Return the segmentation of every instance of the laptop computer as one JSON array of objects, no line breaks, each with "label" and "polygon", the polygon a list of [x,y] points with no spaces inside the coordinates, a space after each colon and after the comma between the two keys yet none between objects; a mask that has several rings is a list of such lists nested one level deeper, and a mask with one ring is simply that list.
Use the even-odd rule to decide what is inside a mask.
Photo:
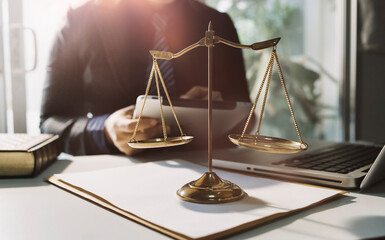
[{"label": "laptop computer", "polygon": [[[278,154],[262,152],[240,147],[234,148],[218,149],[214,150],[213,166],[218,167],[261,174],[285,180],[302,182],[346,189],[354,189],[358,188],[365,189],[385,177],[385,151],[381,146],[347,143],[340,143],[321,141],[306,141],[309,146],[307,151],[295,154]],[[184,99],[173,99],[173,106],[184,131],[194,136],[194,141],[207,143],[207,101]],[[244,117],[249,114],[251,104],[247,102],[213,102],[213,143],[226,138],[224,134],[232,130],[235,126],[244,121]],[[160,118],[160,107],[158,97],[149,95],[142,113],[142,117]],[[164,118],[174,131],[170,134],[178,134],[178,130],[171,107],[166,99],[160,98],[164,114]],[[140,95],[137,100],[134,117],[138,117],[144,102],[144,96]]]},{"label": "laptop computer", "polygon": [[213,166],[216,167],[253,173],[257,173],[262,175],[290,181],[306,183],[344,189],[358,189],[365,190],[375,183],[385,178],[385,146],[351,143],[339,143],[323,141],[308,141],[309,146],[308,150],[294,154],[279,154],[256,151],[251,149],[239,147],[231,149],[214,150],[213,162]]}]

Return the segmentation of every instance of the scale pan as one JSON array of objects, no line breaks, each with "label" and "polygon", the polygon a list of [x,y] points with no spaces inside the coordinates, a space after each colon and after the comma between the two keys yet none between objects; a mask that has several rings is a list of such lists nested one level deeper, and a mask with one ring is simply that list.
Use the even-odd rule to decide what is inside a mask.
[{"label": "scale pan", "polygon": [[165,141],[164,138],[157,138],[144,140],[138,141],[132,141],[128,142],[128,145],[133,148],[140,149],[158,148],[175,146],[182,145],[186,144],[192,141],[194,137],[192,136],[180,136],[176,137],[168,137]]},{"label": "scale pan", "polygon": [[308,147],[306,143],[300,144],[302,143],[280,138],[260,135],[255,135],[245,134],[242,138],[240,134],[231,134],[227,137],[235,144],[239,146],[245,147],[256,150],[268,152],[279,153],[294,153],[302,151],[307,149]]}]

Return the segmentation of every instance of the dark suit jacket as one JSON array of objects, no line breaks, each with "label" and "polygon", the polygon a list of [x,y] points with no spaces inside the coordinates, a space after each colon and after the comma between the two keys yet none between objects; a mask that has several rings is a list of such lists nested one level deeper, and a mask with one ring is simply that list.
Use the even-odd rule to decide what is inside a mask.
[{"label": "dark suit jacket", "polygon": [[[85,129],[89,120],[90,112],[94,116],[109,114],[123,107],[134,104],[138,95],[144,94],[147,78],[146,71],[151,62],[149,51],[152,47],[154,31],[151,22],[152,11],[140,1],[122,1],[121,6],[113,8],[106,8],[90,2],[78,8],[69,11],[66,24],[59,32],[53,47],[47,72],[47,77],[44,89],[41,112],[41,132],[60,134],[64,141],[65,151],[74,154],[87,154],[85,138]],[[168,18],[168,23],[166,35],[172,52],[177,52],[201,39],[207,29],[208,23],[212,21],[216,35],[235,42],[239,42],[235,28],[227,14],[220,13],[194,0],[177,0],[162,11]],[[221,91],[225,100],[249,101],[249,96],[241,50],[222,45],[215,45],[214,50],[213,89]],[[176,90],[178,96],[186,92],[195,85],[207,86],[207,48],[200,47],[173,61]]]}]

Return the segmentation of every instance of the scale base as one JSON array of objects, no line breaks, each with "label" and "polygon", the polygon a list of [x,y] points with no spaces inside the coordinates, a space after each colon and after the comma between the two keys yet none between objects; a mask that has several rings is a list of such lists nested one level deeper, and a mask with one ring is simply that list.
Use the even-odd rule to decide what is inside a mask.
[{"label": "scale base", "polygon": [[240,187],[226,180],[221,179],[216,173],[212,172],[206,172],[197,180],[184,185],[184,186],[177,191],[178,197],[183,200],[196,203],[211,204],[223,203],[228,202],[236,201],[242,199],[246,194]]}]

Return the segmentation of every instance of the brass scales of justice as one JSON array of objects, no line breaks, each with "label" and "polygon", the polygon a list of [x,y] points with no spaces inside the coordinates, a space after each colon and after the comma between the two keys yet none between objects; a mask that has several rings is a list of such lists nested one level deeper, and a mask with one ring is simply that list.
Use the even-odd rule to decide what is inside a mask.
[{"label": "brass scales of justice", "polygon": [[[186,144],[192,141],[194,137],[185,135],[182,129],[169,96],[168,92],[157,62],[158,59],[169,60],[180,57],[186,53],[198,47],[208,47],[208,171],[198,179],[182,186],[177,192],[178,197],[183,200],[196,203],[220,203],[236,201],[242,199],[246,194],[240,187],[229,181],[221,179],[216,173],[212,171],[212,80],[213,48],[215,44],[221,43],[235,48],[257,50],[269,48],[273,49],[268,65],[255,100],[243,130],[241,134],[231,134],[227,137],[236,145],[256,150],[277,153],[293,153],[302,151],[307,149],[307,144],[303,142],[294,114],[288,94],[276,52],[276,46],[280,38],[273,39],[248,45],[244,45],[232,42],[215,35],[211,21],[204,37],[197,42],[189,46],[177,53],[151,50],[150,52],[153,58],[153,64],[146,89],[143,103],[134,132],[128,144],[132,148],[142,149],[168,147]],[[299,138],[299,142],[289,140],[280,138],[259,135],[265,105],[274,63],[275,61],[281,82],[294,124]],[[160,105],[160,111],[163,134],[163,138],[157,138],[145,140],[137,140],[135,139],[145,105],[149,90],[154,76]],[[160,91],[160,83],[162,86],[165,94],[180,132],[180,136],[172,137],[168,137],[163,112]],[[245,133],[254,112],[265,83],[266,83],[262,105],[255,135]]]}]

